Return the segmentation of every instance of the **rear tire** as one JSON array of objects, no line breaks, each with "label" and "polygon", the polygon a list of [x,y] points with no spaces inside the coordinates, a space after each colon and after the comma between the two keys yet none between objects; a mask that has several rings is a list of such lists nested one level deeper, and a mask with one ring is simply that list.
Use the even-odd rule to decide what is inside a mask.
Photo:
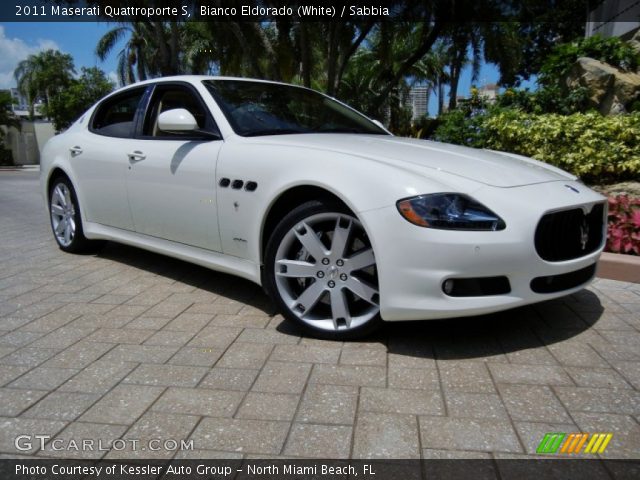
[{"label": "rear tire", "polygon": [[287,319],[296,323],[306,332],[316,337],[342,340],[358,338],[369,334],[381,326],[382,322],[379,312],[378,278],[374,255],[371,243],[361,223],[346,207],[335,202],[321,201],[309,201],[294,209],[279,222],[268,241],[265,253],[265,288]]},{"label": "rear tire", "polygon": [[52,180],[49,192],[49,208],[51,225],[54,237],[59,246],[63,251],[71,253],[79,253],[87,251],[100,245],[90,241],[84,235],[79,205],[76,193],[70,180],[65,176],[59,176]]}]

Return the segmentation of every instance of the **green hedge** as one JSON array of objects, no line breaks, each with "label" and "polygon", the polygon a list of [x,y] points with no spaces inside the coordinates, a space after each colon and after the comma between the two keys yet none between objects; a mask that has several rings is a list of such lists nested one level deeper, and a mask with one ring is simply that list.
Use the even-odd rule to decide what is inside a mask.
[{"label": "green hedge", "polygon": [[465,116],[453,112],[443,119],[434,136],[438,140],[510,152],[528,156],[562,168],[588,181],[617,181],[637,178],[640,174],[640,112],[625,115],[603,116],[595,112],[577,113],[570,115],[525,113],[514,109],[498,109]]}]

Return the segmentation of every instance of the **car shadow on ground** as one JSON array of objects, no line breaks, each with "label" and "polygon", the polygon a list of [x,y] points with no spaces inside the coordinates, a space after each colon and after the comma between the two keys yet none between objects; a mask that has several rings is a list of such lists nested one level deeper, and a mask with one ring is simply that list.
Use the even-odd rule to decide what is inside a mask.
[{"label": "car shadow on ground", "polygon": [[261,287],[247,280],[231,275],[219,272],[184,261],[130,246],[113,242],[105,242],[104,246],[95,254],[97,257],[120,263],[130,267],[136,268],[172,281],[180,282],[189,286],[201,289],[228,299],[244,303],[271,316],[277,314],[276,309]]},{"label": "car shadow on ground", "polygon": [[[571,339],[590,329],[600,318],[604,310],[597,295],[589,290],[583,290],[570,296],[533,305],[487,315],[439,320],[400,322],[388,322],[376,333],[364,339],[350,342],[367,347],[385,346],[389,354],[445,360],[487,358],[537,348]],[[303,332],[294,324],[277,315],[277,310],[260,286],[238,277],[218,272],[183,261],[137,248],[106,241],[105,246],[98,252],[97,256],[210,292],[225,298],[243,303],[277,319],[275,327],[281,333],[294,336],[304,336]]]},{"label": "car shadow on ground", "polygon": [[[470,317],[441,320],[387,323],[379,335],[387,336],[387,348],[389,353],[442,360],[463,360],[468,359],[498,357],[506,354],[535,349],[572,339],[588,331],[600,318],[604,310],[597,295],[588,290],[583,290],[572,296],[491,314]],[[586,310],[581,310],[585,305],[589,305]],[[572,306],[579,306],[576,310]]]}]

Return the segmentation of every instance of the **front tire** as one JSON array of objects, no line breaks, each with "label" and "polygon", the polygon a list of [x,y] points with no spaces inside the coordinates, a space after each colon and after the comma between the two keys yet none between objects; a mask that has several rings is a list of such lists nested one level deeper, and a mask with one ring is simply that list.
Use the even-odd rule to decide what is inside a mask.
[{"label": "front tire", "polygon": [[301,326],[306,332],[317,337],[343,340],[365,336],[380,326],[378,279],[373,249],[364,228],[357,218],[342,205],[324,201],[310,201],[294,209],[282,219],[275,229],[268,242],[265,255],[265,288],[277,304],[285,317]]},{"label": "front tire", "polygon": [[51,225],[55,240],[63,251],[73,253],[79,253],[87,250],[92,243],[84,236],[78,200],[73,186],[67,177],[61,176],[54,179],[51,183],[51,187],[49,193],[49,206]]}]

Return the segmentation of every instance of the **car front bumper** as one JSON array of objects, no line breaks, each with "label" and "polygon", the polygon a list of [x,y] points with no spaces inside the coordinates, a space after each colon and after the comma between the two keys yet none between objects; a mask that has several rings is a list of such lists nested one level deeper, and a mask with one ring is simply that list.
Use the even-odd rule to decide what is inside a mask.
[{"label": "car front bumper", "polygon": [[[579,258],[557,262],[548,262],[539,257],[534,245],[535,230],[542,216],[551,211],[582,207],[589,209],[596,203],[604,201],[602,196],[575,182],[554,182],[544,184],[510,188],[483,187],[471,195],[499,214],[507,224],[506,230],[483,232],[442,230],[419,227],[409,223],[398,212],[395,206],[363,212],[359,214],[372,240],[379,276],[381,317],[387,321],[437,319],[484,314],[560,297],[582,289],[590,279],[574,287],[551,293],[535,293],[530,285],[534,278],[565,274],[596,265],[605,242],[595,251]],[[444,294],[443,283],[448,279],[481,278],[507,276],[510,286],[509,294],[455,297]],[[564,187],[563,183],[579,188],[579,195]]]}]

